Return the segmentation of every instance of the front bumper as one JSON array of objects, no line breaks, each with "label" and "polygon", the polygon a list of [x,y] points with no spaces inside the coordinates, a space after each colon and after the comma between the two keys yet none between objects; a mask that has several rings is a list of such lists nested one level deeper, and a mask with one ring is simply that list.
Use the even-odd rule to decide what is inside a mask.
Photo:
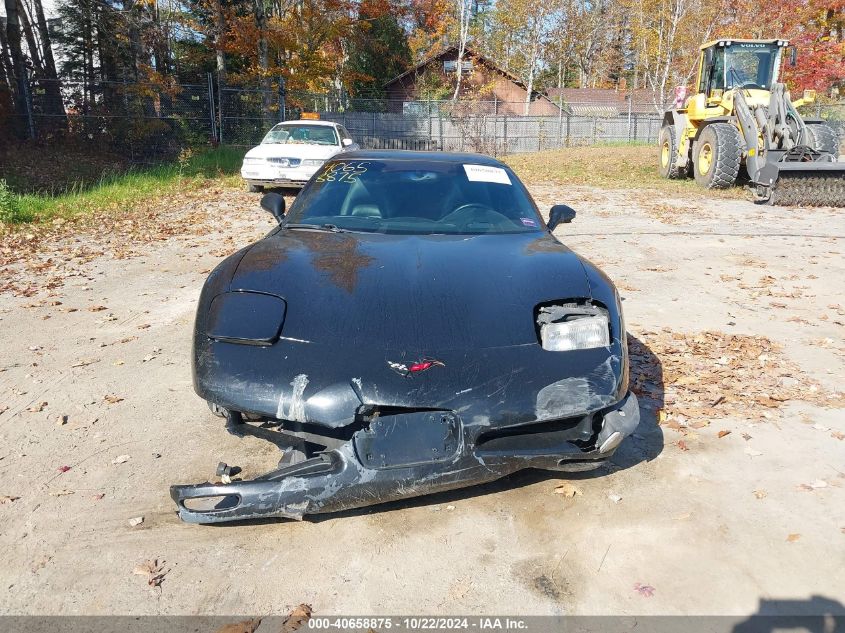
[{"label": "front bumper", "polygon": [[552,423],[509,428],[506,432],[469,439],[459,415],[455,412],[425,410],[373,418],[349,439],[332,449],[298,463],[281,467],[254,480],[171,486],[171,496],[178,506],[180,517],[189,523],[210,523],[270,517],[302,519],[303,515],[341,511],[489,482],[525,468],[568,471],[587,470],[598,466],[613,454],[621,441],[636,429],[640,416],[636,396],[629,392],[620,402],[600,412]]},{"label": "front bumper", "polygon": [[301,189],[313,175],[321,166],[300,166],[292,168],[247,165],[242,168],[241,173],[242,178],[250,184],[268,187],[296,187]]}]

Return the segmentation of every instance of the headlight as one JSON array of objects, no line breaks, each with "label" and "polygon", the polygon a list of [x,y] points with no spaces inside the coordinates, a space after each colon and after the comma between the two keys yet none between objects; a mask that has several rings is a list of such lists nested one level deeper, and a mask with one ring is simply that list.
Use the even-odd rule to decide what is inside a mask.
[{"label": "headlight", "polygon": [[318,167],[323,165],[327,161],[320,159],[306,159],[302,161],[302,166],[314,166]]},{"label": "headlight", "polygon": [[210,338],[224,342],[268,346],[276,342],[280,334],[286,312],[286,302],[280,298],[269,294],[235,291],[218,295],[210,302],[206,323],[206,335]]},{"label": "headlight", "polygon": [[263,163],[265,159],[261,158],[251,157],[246,157],[243,161],[245,165],[248,164],[256,164]]},{"label": "headlight", "polygon": [[570,305],[557,305],[541,307],[538,312],[537,321],[539,326],[542,347],[549,351],[568,351],[606,347],[610,345],[610,331],[607,311],[595,305]]}]

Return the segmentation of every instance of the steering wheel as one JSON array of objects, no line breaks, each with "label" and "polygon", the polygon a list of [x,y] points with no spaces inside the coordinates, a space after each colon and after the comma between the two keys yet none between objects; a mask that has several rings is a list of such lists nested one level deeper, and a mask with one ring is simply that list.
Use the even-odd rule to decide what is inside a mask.
[{"label": "steering wheel", "polygon": [[453,224],[464,227],[473,222],[480,222],[492,224],[500,224],[502,223],[513,224],[510,218],[498,212],[486,205],[478,203],[467,203],[459,206],[440,220],[441,223]]}]

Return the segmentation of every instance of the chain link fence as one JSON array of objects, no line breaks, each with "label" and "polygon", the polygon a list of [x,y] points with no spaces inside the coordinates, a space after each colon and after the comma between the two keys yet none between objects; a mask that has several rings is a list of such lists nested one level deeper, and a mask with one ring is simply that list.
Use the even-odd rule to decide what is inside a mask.
[{"label": "chain link fence", "polygon": [[[482,152],[496,156],[582,145],[633,143],[656,144],[663,117],[655,112],[619,112],[597,103],[595,109],[563,102],[555,116],[522,116],[508,113],[522,110],[524,103],[512,104],[499,101],[395,101],[309,93],[288,93],[251,87],[219,86],[210,73],[203,84],[152,84],[104,82],[60,81],[57,89],[42,79],[29,82],[26,117],[12,113],[10,95],[0,92],[0,113],[7,122],[0,122],[0,136],[25,136],[32,140],[70,140],[121,153],[134,162],[149,162],[172,158],[185,148],[221,144],[248,147],[256,145],[275,122],[299,117],[302,112],[317,112],[321,119],[342,123],[363,148],[462,151]],[[815,105],[805,108],[804,115],[825,118],[845,137],[845,105]],[[55,94],[61,95],[61,108],[56,109]]]}]

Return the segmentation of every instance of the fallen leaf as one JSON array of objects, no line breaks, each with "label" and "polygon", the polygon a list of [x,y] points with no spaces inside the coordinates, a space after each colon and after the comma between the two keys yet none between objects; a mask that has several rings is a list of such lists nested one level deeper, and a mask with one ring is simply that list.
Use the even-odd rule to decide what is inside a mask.
[{"label": "fallen leaf", "polygon": [[571,498],[582,495],[582,491],[578,488],[569,482],[565,482],[554,489],[554,493],[563,495],[566,498]]},{"label": "fallen leaf", "polygon": [[48,402],[44,401],[40,403],[27,408],[28,413],[29,412],[33,412],[34,413],[43,411],[43,410],[48,404]]},{"label": "fallen leaf", "polygon": [[140,575],[146,575],[148,585],[152,587],[156,587],[160,586],[165,576],[170,570],[164,570],[164,562],[157,559],[152,559],[138,565],[133,569],[133,574]]},{"label": "fallen leaf", "polygon": [[143,523],[144,519],[143,515],[138,517],[133,517],[128,520],[128,524],[132,527],[134,527]]},{"label": "fallen leaf", "polygon": [[8,503],[11,503],[20,499],[20,497],[19,496],[9,495],[3,495],[1,496],[0,497],[0,505]]},{"label": "fallen leaf", "polygon": [[74,491],[66,489],[62,489],[62,490],[51,491],[49,494],[56,497],[65,496],[74,494]]},{"label": "fallen leaf", "polygon": [[676,441],[676,444],[681,451],[687,451],[690,449],[689,448],[686,443],[683,439]]},{"label": "fallen leaf", "polygon": [[751,435],[747,433],[743,433],[741,437],[746,441],[748,441],[753,438],[752,437]]},{"label": "fallen leaf", "polygon": [[130,455],[127,454],[118,456],[111,461],[111,463],[117,465],[117,464],[121,464],[126,462],[130,459]]},{"label": "fallen leaf", "polygon": [[674,517],[674,520],[679,520],[677,521],[689,519],[692,515],[692,512],[687,512]]},{"label": "fallen leaf", "polygon": [[762,499],[766,497],[767,496],[767,492],[763,490],[756,490],[752,492],[757,499]]},{"label": "fallen leaf", "polygon": [[88,311],[93,312],[98,312],[102,311],[107,310],[107,307],[102,305],[94,305],[89,307],[88,306]]},{"label": "fallen leaf", "polygon": [[646,597],[653,597],[655,590],[655,588],[649,585],[644,585],[640,583],[636,583],[634,586],[634,590],[638,592],[641,596]]},{"label": "fallen leaf", "polygon": [[105,493],[99,493],[95,495],[92,497],[96,500],[101,500],[105,497]]},{"label": "fallen leaf", "polygon": [[261,623],[261,618],[256,618],[227,624],[215,631],[215,633],[254,633],[255,631]]},{"label": "fallen leaf", "polygon": [[722,430],[718,432],[718,438],[720,439],[732,433],[731,432],[730,430]]},{"label": "fallen leaf", "polygon": [[786,540],[788,542],[795,542],[801,538],[801,534],[797,533],[793,533],[789,534]]},{"label": "fallen leaf", "polygon": [[839,432],[837,431],[833,431],[830,436],[840,441],[845,440],[845,433]]},{"label": "fallen leaf", "polygon": [[72,468],[69,466],[66,465],[62,466],[57,469],[60,473],[64,473],[69,471]]},{"label": "fallen leaf", "polygon": [[124,398],[113,394],[106,394],[103,399],[103,400],[109,404],[115,404],[124,400]]},{"label": "fallen leaf", "polygon": [[280,630],[280,633],[292,633],[300,628],[311,618],[312,610],[311,605],[305,604],[303,603],[294,608],[284,621]]}]

